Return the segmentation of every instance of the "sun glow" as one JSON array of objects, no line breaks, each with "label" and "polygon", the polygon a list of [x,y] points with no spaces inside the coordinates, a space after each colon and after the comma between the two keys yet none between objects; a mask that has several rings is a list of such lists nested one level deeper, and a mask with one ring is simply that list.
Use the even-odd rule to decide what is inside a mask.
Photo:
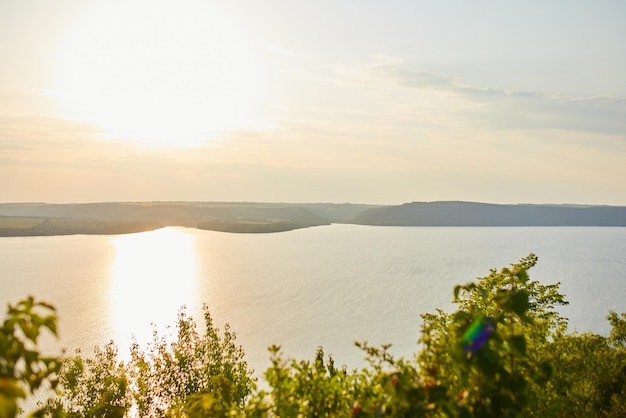
[{"label": "sun glow", "polygon": [[195,302],[197,279],[197,258],[193,236],[179,228],[167,228],[143,233],[121,235],[114,239],[115,256],[112,269],[110,290],[112,331],[115,335],[114,340],[125,347],[130,345],[132,335],[138,342],[145,344],[150,341],[152,332],[151,324],[155,325],[162,335],[164,327],[173,325],[178,313],[183,304],[192,309]]},{"label": "sun glow", "polygon": [[205,1],[150,0],[146,1],[117,1],[103,2],[100,7],[87,14],[72,31],[59,57],[57,73],[57,95],[66,114],[73,118],[90,121],[100,128],[107,138],[173,146],[187,146],[199,144],[221,130],[253,129],[262,124],[259,107],[262,91],[262,66],[254,44],[244,31]]}]

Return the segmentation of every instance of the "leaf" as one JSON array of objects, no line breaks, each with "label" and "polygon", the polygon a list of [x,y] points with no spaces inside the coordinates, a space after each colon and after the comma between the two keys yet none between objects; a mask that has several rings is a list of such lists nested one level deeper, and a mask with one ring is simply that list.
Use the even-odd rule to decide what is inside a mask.
[{"label": "leaf", "polygon": [[38,305],[42,307],[52,311],[55,312],[56,310],[55,306],[45,302],[38,302]]},{"label": "leaf", "polygon": [[540,364],[540,367],[545,381],[551,379],[554,374],[554,367],[552,363],[548,361],[545,361]]},{"label": "leaf", "polygon": [[31,310],[34,304],[34,299],[32,296],[28,296],[28,297],[19,303],[18,305],[22,305],[25,312],[27,312]]},{"label": "leaf", "polygon": [[3,395],[15,398],[23,398],[26,396],[24,391],[20,386],[16,379],[8,377],[0,377],[0,395]]},{"label": "leaf", "polygon": [[43,326],[44,326],[49,329],[49,330],[54,336],[58,336],[57,327],[56,317],[52,315],[45,318],[44,317],[44,321]]},{"label": "leaf", "polygon": [[458,310],[455,314],[453,318],[453,322],[463,324],[467,322],[470,317],[470,315],[466,312],[462,310]]},{"label": "leaf", "polygon": [[513,348],[514,349],[521,354],[525,354],[526,352],[526,340],[524,336],[520,335],[514,335],[509,339],[509,343]]},{"label": "leaf", "polygon": [[520,290],[522,291],[516,291],[511,293],[510,298],[511,309],[520,317],[524,316],[528,309],[529,305],[529,297],[526,291]]},{"label": "leaf", "polygon": [[0,392],[0,418],[8,418],[17,416],[17,403],[15,398],[7,396]]},{"label": "leaf", "polygon": [[522,283],[526,283],[529,279],[529,277],[527,271],[524,269],[521,270],[516,273],[517,277]]}]

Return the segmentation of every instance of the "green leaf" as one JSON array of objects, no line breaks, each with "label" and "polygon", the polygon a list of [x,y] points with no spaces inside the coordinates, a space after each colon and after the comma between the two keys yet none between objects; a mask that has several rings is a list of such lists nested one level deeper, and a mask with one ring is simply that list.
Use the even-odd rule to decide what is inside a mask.
[{"label": "green leaf", "polygon": [[469,322],[470,316],[467,312],[460,310],[455,313],[455,314],[453,318],[453,321],[455,324],[463,326]]},{"label": "green leaf", "polygon": [[513,348],[515,350],[522,355],[526,353],[526,348],[527,346],[525,337],[521,335],[515,335],[513,336],[508,339],[509,343]]},{"label": "green leaf", "polygon": [[15,378],[4,377],[0,377],[0,397],[4,396],[10,398],[25,398],[26,395],[24,391],[20,386],[18,382]]},{"label": "green leaf", "polygon": [[516,275],[520,282],[525,283],[529,280],[529,277],[527,272],[525,269],[521,269],[523,270],[518,271]]},{"label": "green leaf", "polygon": [[551,379],[554,374],[554,368],[553,364],[549,361],[545,361],[540,364],[540,368],[544,377],[545,381]]},{"label": "green leaf", "polygon": [[528,309],[529,305],[529,297],[527,292],[523,290],[519,290],[521,291],[516,291],[511,293],[510,297],[511,309],[520,317],[524,316]]}]

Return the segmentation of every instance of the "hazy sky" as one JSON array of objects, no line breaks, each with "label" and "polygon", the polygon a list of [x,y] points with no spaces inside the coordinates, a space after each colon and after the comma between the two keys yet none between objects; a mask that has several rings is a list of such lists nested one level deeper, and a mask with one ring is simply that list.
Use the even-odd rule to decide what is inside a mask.
[{"label": "hazy sky", "polygon": [[393,204],[413,201],[462,200],[501,203],[570,203],[626,205],[626,1],[450,1],[284,0],[172,1],[0,0],[0,202],[34,201],[63,202],[171,200],[222,201],[343,202]]}]

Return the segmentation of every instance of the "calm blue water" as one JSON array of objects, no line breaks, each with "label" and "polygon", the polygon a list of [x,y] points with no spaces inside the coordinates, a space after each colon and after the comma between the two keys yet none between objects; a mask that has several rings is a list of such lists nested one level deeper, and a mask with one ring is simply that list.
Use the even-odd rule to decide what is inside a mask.
[{"label": "calm blue water", "polygon": [[203,302],[208,305],[218,327],[229,322],[253,367],[261,373],[269,364],[268,345],[281,344],[287,357],[311,358],[319,345],[334,356],[336,363],[354,367],[362,365],[362,354],[353,344],[356,339],[376,344],[392,343],[396,355],[410,356],[415,350],[421,322],[419,314],[449,308],[454,286],[488,274],[490,268],[505,266],[532,252],[539,256],[539,264],[529,272],[532,279],[548,284],[558,281],[571,304],[561,310],[574,330],[608,333],[605,317],[609,310],[626,311],[626,228],[545,228],[372,227],[351,225],[334,225],[274,234],[240,235],[171,227],[146,233],[112,236],[79,236],[0,238],[0,303],[14,302],[30,293],[55,305],[59,308],[61,340],[46,342],[51,350],[81,348],[86,351],[113,338],[119,346],[121,358],[128,358],[128,346],[133,336],[142,344],[149,340],[153,326],[165,333],[183,304],[202,324],[200,313]]}]

